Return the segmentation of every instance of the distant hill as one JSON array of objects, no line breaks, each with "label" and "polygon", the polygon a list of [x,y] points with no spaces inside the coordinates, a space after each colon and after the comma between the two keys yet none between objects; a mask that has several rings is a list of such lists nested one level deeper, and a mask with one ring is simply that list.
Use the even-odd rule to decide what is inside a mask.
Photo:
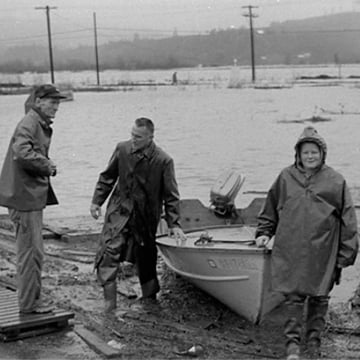
[{"label": "distant hill", "polygon": [[[345,13],[279,23],[273,23],[267,28],[255,29],[254,33],[255,53],[256,64],[273,65],[345,63],[360,63],[360,13]],[[101,69],[137,69],[191,67],[201,64],[205,66],[219,66],[232,65],[235,58],[238,65],[251,65],[250,44],[250,31],[246,28],[239,29],[213,30],[206,35],[174,36],[169,38],[153,40],[135,37],[133,41],[115,41],[99,46],[98,50]],[[25,47],[13,47],[0,55],[0,72],[48,71],[49,67],[48,48],[31,44]],[[55,70],[76,70],[95,69],[94,48],[90,46],[83,46],[73,49],[53,49]]]}]

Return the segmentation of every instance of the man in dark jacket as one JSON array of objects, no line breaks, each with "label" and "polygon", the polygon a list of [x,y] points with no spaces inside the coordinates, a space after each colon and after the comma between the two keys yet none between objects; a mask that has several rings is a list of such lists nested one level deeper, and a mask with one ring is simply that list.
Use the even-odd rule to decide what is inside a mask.
[{"label": "man in dark jacket", "polygon": [[36,313],[47,312],[52,309],[41,304],[41,275],[44,253],[43,247],[42,230],[43,209],[48,205],[58,204],[48,177],[56,175],[56,166],[48,157],[52,133],[51,125],[59,106],[60,99],[64,97],[54,85],[41,85],[34,90],[34,102],[31,108],[17,126],[11,140],[5,159],[0,177],[0,206],[8,207],[10,217],[15,226],[16,236],[17,261],[18,299],[20,313]]},{"label": "man in dark jacket", "polygon": [[96,219],[101,215],[101,207],[107,198],[111,194],[107,207],[100,245],[95,262],[99,283],[104,287],[105,311],[108,312],[116,308],[116,280],[120,262],[128,262],[136,265],[142,291],[143,298],[156,299],[156,295],[159,290],[156,267],[157,259],[157,252],[155,237],[163,206],[165,211],[165,218],[171,233],[179,240],[184,240],[185,236],[180,227],[179,220],[179,196],[172,157],[168,155],[153,142],[154,130],[154,124],[149,118],[138,118],[133,126],[130,140],[118,143],[106,169],[100,175],[94,192],[90,211],[92,216]]}]

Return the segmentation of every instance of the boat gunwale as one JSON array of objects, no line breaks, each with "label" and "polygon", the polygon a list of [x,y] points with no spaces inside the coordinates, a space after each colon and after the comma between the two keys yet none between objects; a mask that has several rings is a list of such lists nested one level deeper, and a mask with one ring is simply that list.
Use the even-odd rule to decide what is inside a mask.
[{"label": "boat gunwale", "polygon": [[[246,242],[248,241],[240,241],[238,242],[234,241],[226,243],[226,242],[217,243],[215,242],[212,244],[196,245],[186,246],[186,241],[177,243],[175,239],[173,243],[169,243],[161,242],[161,238],[171,238],[166,234],[162,234],[157,236],[156,241],[158,247],[164,246],[162,247],[176,248],[180,249],[189,250],[204,251],[205,249],[210,250],[210,252],[218,251],[219,252],[226,252],[233,251],[249,253],[256,253],[271,254],[271,248],[259,248],[255,245],[247,245]],[[245,224],[231,224],[227,225],[222,224],[220,225],[216,225],[206,226],[185,230],[184,233],[188,234],[200,231],[210,230],[215,229],[219,229],[238,228],[247,226],[248,227],[254,227],[256,226]],[[236,245],[240,245],[244,248],[237,248]],[[225,247],[230,245],[232,247]]]}]

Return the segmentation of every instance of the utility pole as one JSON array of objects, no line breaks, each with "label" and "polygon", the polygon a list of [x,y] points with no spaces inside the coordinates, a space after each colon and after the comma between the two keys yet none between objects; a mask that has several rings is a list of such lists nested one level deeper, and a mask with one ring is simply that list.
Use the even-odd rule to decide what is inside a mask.
[{"label": "utility pole", "polygon": [[53,84],[55,83],[54,74],[53,54],[52,51],[51,33],[50,20],[50,11],[51,9],[55,9],[58,7],[51,7],[47,6],[45,7],[35,7],[35,9],[40,10],[46,10],[47,22],[48,37],[49,51],[50,66],[51,74],[51,83]]},{"label": "utility pole", "polygon": [[96,14],[94,11],[93,15],[94,27],[94,31],[95,49],[95,56],[96,64],[97,82],[98,87],[100,84],[99,68],[98,53],[97,33],[96,18]]},{"label": "utility pole", "polygon": [[253,18],[258,16],[252,13],[252,9],[255,8],[259,8],[256,6],[249,5],[247,6],[242,6],[242,8],[248,8],[249,13],[247,14],[245,14],[242,16],[249,17],[250,27],[250,35],[251,51],[251,55],[252,73],[252,82],[254,83],[256,78],[255,73],[255,58],[254,43],[253,24]]}]

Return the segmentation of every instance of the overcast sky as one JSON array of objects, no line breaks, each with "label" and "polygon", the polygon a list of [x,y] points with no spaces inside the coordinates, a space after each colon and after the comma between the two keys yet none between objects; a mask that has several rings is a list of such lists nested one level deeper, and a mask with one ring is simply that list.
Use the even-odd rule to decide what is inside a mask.
[{"label": "overcast sky", "polygon": [[255,27],[264,27],[275,21],[282,21],[350,11],[360,11],[360,0],[0,0],[0,47],[8,46],[40,43],[47,44],[47,27],[45,6],[54,7],[50,12],[52,38],[54,46],[88,44],[93,42],[93,14],[96,13],[97,28],[99,43],[121,40],[130,39],[137,33],[141,37],[158,37],[171,36],[175,29],[179,35],[187,35],[206,32],[212,29],[226,29],[232,27],[248,26],[249,18],[244,16],[249,10],[243,6],[253,5],[253,10]]}]

